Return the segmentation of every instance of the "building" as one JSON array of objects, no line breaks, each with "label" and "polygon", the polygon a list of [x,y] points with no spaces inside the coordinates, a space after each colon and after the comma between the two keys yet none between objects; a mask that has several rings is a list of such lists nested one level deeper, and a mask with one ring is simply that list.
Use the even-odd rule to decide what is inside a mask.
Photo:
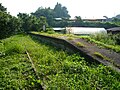
[{"label": "building", "polygon": [[115,34],[120,33],[120,27],[113,27],[115,28],[111,28],[107,29],[107,32],[110,33]]},{"label": "building", "polygon": [[[82,19],[82,21],[87,22],[106,22],[107,19],[105,18],[97,18],[99,19],[95,18],[89,18],[91,19],[84,18],[86,19]],[[70,19],[66,18],[66,20],[68,20],[70,22],[74,22],[78,19],[74,18],[68,18]],[[64,19],[60,18],[55,18],[55,21],[62,21]]]},{"label": "building", "polygon": [[103,33],[107,34],[107,30],[104,28],[100,28],[86,27],[68,27],[64,28],[53,28],[55,32],[60,33],[66,34],[64,33],[70,34],[83,35],[88,35],[92,34]]},{"label": "building", "polygon": [[65,28],[56,27],[58,28],[53,28],[54,31],[58,33],[65,33]]},{"label": "building", "polygon": [[106,22],[106,19],[104,18],[102,19],[82,19],[83,21],[90,22]]},{"label": "building", "polygon": [[94,34],[103,33],[107,34],[107,30],[104,28],[99,28],[85,27],[66,27],[66,33],[74,34],[79,35],[87,35]]}]

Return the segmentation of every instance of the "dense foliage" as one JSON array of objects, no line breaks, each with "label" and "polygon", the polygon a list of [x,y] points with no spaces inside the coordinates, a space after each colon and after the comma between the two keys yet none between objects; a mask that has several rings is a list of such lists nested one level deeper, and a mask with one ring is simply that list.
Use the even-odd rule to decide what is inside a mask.
[{"label": "dense foliage", "polygon": [[61,7],[63,6],[59,3],[58,2],[55,6],[54,11],[53,9],[54,13],[54,17],[57,18],[70,18],[70,15],[69,15],[66,7],[65,6]]},{"label": "dense foliage", "polygon": [[47,26],[46,18],[42,16],[38,18],[35,17],[35,16],[24,13],[20,13],[17,15],[21,22],[22,27],[21,30],[25,32],[32,31],[39,31],[43,30],[43,25]]},{"label": "dense foliage", "polygon": [[2,5],[0,2],[0,11],[6,12],[4,11],[8,10],[3,6]]},{"label": "dense foliage", "polygon": [[99,27],[110,28],[118,26],[119,25],[113,22],[112,23],[106,22],[83,22],[83,21],[80,16],[76,16],[75,18],[77,18],[73,21],[72,21],[68,18],[70,18],[70,15],[68,13],[67,8],[63,6],[63,8],[61,4],[57,3],[54,8],[54,9],[49,8],[51,7],[47,8],[40,7],[33,13],[31,14],[35,16],[38,18],[41,16],[47,17],[46,18],[49,26],[54,27],[65,27],[69,26],[76,27]]},{"label": "dense foliage", "polygon": [[66,7],[61,5],[62,4],[57,3],[54,8],[54,9],[49,8],[51,7],[47,8],[40,7],[33,13],[31,14],[35,16],[38,18],[41,16],[43,16],[47,18],[47,21],[50,26],[53,26],[56,22],[55,23],[54,18],[69,18],[70,16],[68,13],[67,8]]},{"label": "dense foliage", "polygon": [[17,17],[12,16],[8,13],[6,12],[6,8],[4,8],[0,3],[0,39],[3,38],[5,38],[14,34],[15,34],[20,31],[21,23],[20,25],[19,19],[15,18]]},{"label": "dense foliage", "polygon": [[20,13],[19,12],[18,17],[11,16],[8,12],[7,14],[6,8],[4,8],[4,5],[3,7],[1,3],[0,6],[0,39],[5,38],[18,33],[32,31],[32,30],[35,31],[39,31],[43,30],[43,26],[44,24],[47,28],[48,23],[47,25],[46,18],[42,16],[38,18],[34,17],[36,16],[29,15],[25,13]]},{"label": "dense foliage", "polygon": [[102,34],[91,35],[91,38],[104,43],[106,44],[113,45],[120,45],[120,33],[116,34],[106,34],[102,33]]},{"label": "dense foliage", "polygon": [[[44,24],[47,27],[65,27],[69,26],[76,27],[101,27],[108,28],[115,27],[119,25],[119,21],[117,18],[117,20],[115,19],[113,23],[106,22],[102,23],[104,22],[84,22],[81,18],[80,16],[76,16],[76,17],[75,21],[70,21],[69,17],[71,16],[68,13],[67,8],[58,3],[56,4],[54,9],[48,8],[43,8],[41,7],[37,9],[35,13],[31,13],[33,14],[31,15],[24,13],[20,13],[17,15],[18,17],[11,16],[6,10],[7,10],[4,6],[3,7],[1,3],[0,6],[0,39],[5,38],[10,36],[21,32],[36,31],[42,31],[43,29]],[[58,18],[63,18],[60,20],[56,18]],[[53,31],[52,32],[53,34]]]},{"label": "dense foliage", "polygon": [[[76,54],[71,55],[61,50],[58,50],[48,45],[42,44],[32,40],[29,36],[17,35],[1,41],[0,46],[0,51],[2,51],[0,55],[0,64],[1,62],[0,71],[0,89],[38,89],[39,84],[43,83],[43,84],[46,88],[47,89],[72,89],[77,90],[81,89],[82,90],[101,89],[105,89],[118,90],[120,87],[120,74],[112,70],[108,67],[101,65],[93,64],[89,64],[85,61],[86,59]],[[39,76],[40,76],[40,80],[36,79],[36,78],[33,71],[32,70],[31,64],[28,59],[24,48],[28,51],[33,61]]]},{"label": "dense foliage", "polygon": [[[39,8],[35,13],[31,13],[34,15],[29,15],[25,13],[19,13],[17,17],[12,16],[8,13],[7,12],[5,7],[0,4],[0,40],[0,53],[0,89],[7,90],[12,90],[21,89],[30,90],[39,89],[39,85],[43,85],[47,89],[70,89],[77,90],[81,89],[82,90],[101,89],[105,89],[118,90],[120,87],[120,73],[118,73],[112,70],[108,67],[107,66],[99,65],[94,63],[90,64],[86,62],[86,58],[82,57],[77,54],[69,54],[65,51],[59,50],[51,46],[37,42],[32,40],[34,39],[30,37],[25,35],[16,35],[6,39],[2,39],[12,35],[17,34],[22,32],[35,31],[42,31],[43,24],[47,26],[47,21],[50,26],[57,26],[61,27],[70,26],[94,26],[103,27],[103,26],[107,28],[109,27],[113,27],[114,25],[110,23],[105,23],[97,22],[93,23],[89,22],[83,22],[80,17],[76,17],[76,21],[74,22],[69,22],[68,18],[70,17],[68,13],[67,8],[62,6],[61,4],[57,3],[57,4],[54,9],[46,8]],[[40,78],[40,80],[36,78],[35,73],[33,69],[26,53],[26,49],[27,50],[34,63],[35,67]],[[119,35],[117,36],[108,36],[106,37],[110,37],[109,42],[106,42],[107,44],[111,42],[117,45],[120,43]],[[46,32],[51,33],[49,34],[54,33],[52,29],[46,29]],[[57,21],[53,19],[55,18],[60,18],[58,17],[62,18],[62,21]],[[101,38],[100,41],[104,43],[104,38]],[[97,35],[94,39],[99,40]],[[78,45],[81,46],[80,42]],[[90,40],[92,40],[91,37]],[[57,36],[58,38],[58,33]]]}]

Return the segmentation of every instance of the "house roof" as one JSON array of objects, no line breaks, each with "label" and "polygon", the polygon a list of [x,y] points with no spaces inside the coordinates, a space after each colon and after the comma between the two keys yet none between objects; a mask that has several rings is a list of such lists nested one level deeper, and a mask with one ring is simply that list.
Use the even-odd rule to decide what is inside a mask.
[{"label": "house roof", "polygon": [[64,29],[66,28],[52,28],[56,31],[59,31]]},{"label": "house roof", "polygon": [[106,30],[108,31],[120,31],[120,27],[113,27],[115,28],[110,28]]}]

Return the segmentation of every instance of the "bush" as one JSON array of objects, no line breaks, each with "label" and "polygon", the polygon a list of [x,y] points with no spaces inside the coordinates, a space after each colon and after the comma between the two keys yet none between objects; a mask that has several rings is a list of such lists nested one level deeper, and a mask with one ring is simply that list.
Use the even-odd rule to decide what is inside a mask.
[{"label": "bush", "polygon": [[120,45],[120,33],[116,35],[116,44]]},{"label": "bush", "polygon": [[54,34],[56,32],[52,29],[54,28],[46,28],[46,32],[50,34]]}]

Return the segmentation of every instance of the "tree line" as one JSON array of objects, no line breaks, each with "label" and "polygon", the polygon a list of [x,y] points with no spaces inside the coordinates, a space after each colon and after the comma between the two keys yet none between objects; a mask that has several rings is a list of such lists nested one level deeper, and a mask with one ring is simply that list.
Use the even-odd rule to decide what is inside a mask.
[{"label": "tree line", "polygon": [[57,18],[70,18],[71,17],[68,13],[68,11],[66,7],[61,5],[60,3],[57,3],[54,8],[54,9],[49,8],[51,7],[46,8],[40,7],[34,12],[32,13],[30,13],[38,18],[41,16],[47,17],[46,18],[49,26],[53,27],[53,24],[54,26],[57,22],[56,23],[54,19]]},{"label": "tree line", "polygon": [[[80,16],[76,16],[75,19],[76,17],[75,21],[71,21],[68,19],[72,16],[70,16],[66,7],[61,5],[60,3],[57,3],[54,8],[54,9],[49,8],[51,7],[46,8],[40,7],[34,12],[30,14],[24,13],[19,13],[17,16],[17,17],[11,15],[7,12],[7,8],[5,8],[0,2],[0,39],[5,38],[18,33],[23,33],[23,32],[25,33],[29,31],[42,31],[43,25],[45,25],[47,27],[69,27],[67,26],[76,27],[101,27],[108,28],[115,27],[120,25],[120,20],[116,19],[115,19],[111,22],[84,22],[81,18]],[[61,18],[61,20],[56,20],[57,18]]]},{"label": "tree line", "polygon": [[13,16],[8,13],[7,12],[7,8],[5,8],[0,2],[0,39],[2,39],[10,36],[16,34],[21,33],[25,32],[23,33],[34,30],[35,31],[41,31],[44,24],[45,25],[47,26],[48,25],[46,21],[46,17],[40,16],[39,18],[32,15],[30,15],[26,13],[20,13],[16,16],[18,17]]},{"label": "tree line", "polygon": [[[76,19],[73,22],[69,20],[71,16],[70,16],[66,7],[61,5],[60,3],[57,3],[54,8],[55,9],[51,9],[50,7],[47,8],[39,7],[35,12],[31,13],[33,15],[37,17],[38,19],[41,15],[42,16],[46,17],[46,19],[48,23],[49,26],[52,27],[64,27],[68,26],[75,27],[99,27],[110,28],[118,26],[117,24],[112,21],[113,22],[83,22],[83,21],[80,16],[75,16]],[[61,18],[61,20],[56,20],[56,18]]]},{"label": "tree line", "polygon": [[17,16],[17,17],[11,15],[7,12],[7,8],[5,8],[0,2],[0,39],[8,37],[15,34],[20,33],[31,31],[42,31],[43,25],[47,26],[46,27],[50,26],[50,27],[55,24],[53,19],[56,18],[68,18],[71,16],[68,13],[67,8],[58,3],[56,4],[54,9],[49,8],[51,7],[47,8],[43,8],[41,7],[37,9],[35,13],[28,14],[26,13],[19,13]]},{"label": "tree line", "polygon": [[6,38],[6,37],[14,34],[20,30],[20,25],[21,25],[19,21],[19,19],[15,18],[17,17],[11,16],[8,12],[7,14],[7,9],[3,6],[2,5],[0,2],[0,40],[2,38]]}]

